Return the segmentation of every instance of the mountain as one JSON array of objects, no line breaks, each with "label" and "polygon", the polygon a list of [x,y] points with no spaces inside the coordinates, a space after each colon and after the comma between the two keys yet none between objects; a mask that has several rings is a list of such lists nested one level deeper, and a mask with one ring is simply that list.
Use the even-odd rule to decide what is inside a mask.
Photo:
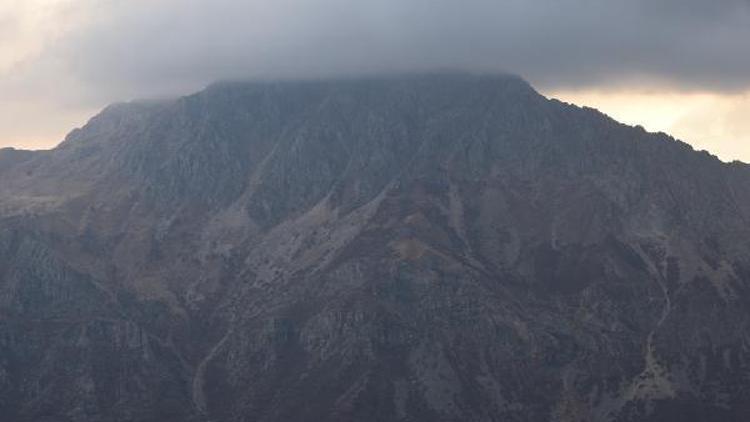
[{"label": "mountain", "polygon": [[0,415],[11,421],[259,421],[746,421],[750,415],[750,165],[728,164],[666,136],[619,124],[599,112],[544,98],[520,78],[504,75],[428,74],[334,80],[218,83],[201,92],[171,101],[111,105],[51,152],[0,151]]}]

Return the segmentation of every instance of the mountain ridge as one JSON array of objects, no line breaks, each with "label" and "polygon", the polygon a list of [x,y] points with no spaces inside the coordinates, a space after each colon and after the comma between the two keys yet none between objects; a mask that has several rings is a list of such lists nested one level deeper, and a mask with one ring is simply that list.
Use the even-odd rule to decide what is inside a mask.
[{"label": "mountain ridge", "polygon": [[[342,83],[355,84],[365,82],[408,80],[415,80],[427,78],[459,78],[500,79],[515,80],[533,90],[530,84],[520,76],[512,73],[477,73],[449,70],[442,71],[393,73],[384,76],[376,74],[361,76],[352,75],[348,76],[311,78],[261,79],[229,79],[216,81],[195,93],[181,96],[161,98],[144,98],[112,103],[104,108],[87,122],[84,127],[89,125],[94,120],[117,110],[121,110],[167,106],[194,97],[206,94],[207,92],[221,90],[231,90],[235,88],[262,87],[293,85],[338,84]],[[618,121],[613,117],[593,107],[573,104],[550,96],[549,101],[556,101],[562,104],[603,115],[617,124],[637,129],[644,129],[639,125],[629,125]],[[697,152],[706,153],[727,164],[749,164],[739,160],[725,161],[707,150],[696,150],[687,142],[674,138],[670,134],[660,131],[654,132],[646,131],[654,135],[662,135],[672,140],[691,147]],[[11,147],[0,148],[0,150],[35,152],[43,152],[57,149],[82,129],[82,127],[72,130],[59,145],[47,150],[24,150],[23,148]]]},{"label": "mountain ridge", "polygon": [[197,94],[166,103],[115,105],[70,135],[59,148],[16,161],[0,175],[0,312],[8,317],[0,326],[0,399],[0,410],[22,421],[52,414],[60,420],[434,420],[702,420],[709,417],[740,421],[747,413],[750,312],[750,183],[747,166],[724,163],[670,137],[622,125],[600,113],[545,98],[514,76],[440,75],[337,81],[219,84]]}]

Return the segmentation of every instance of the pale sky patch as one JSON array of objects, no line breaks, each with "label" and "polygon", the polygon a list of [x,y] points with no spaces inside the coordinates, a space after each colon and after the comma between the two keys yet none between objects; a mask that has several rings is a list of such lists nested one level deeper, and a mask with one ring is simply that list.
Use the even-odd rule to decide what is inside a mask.
[{"label": "pale sky patch", "polygon": [[80,107],[71,104],[57,94],[65,91],[70,92],[76,89],[74,81],[56,59],[52,46],[71,31],[87,23],[89,16],[86,6],[91,4],[91,0],[0,0],[0,148],[9,146],[28,149],[48,149],[59,143],[70,130],[85,123],[97,110],[92,107]]},{"label": "pale sky patch", "polygon": [[652,132],[664,132],[692,145],[699,150],[706,150],[726,161],[739,160],[750,161],[750,91],[741,93],[685,92],[653,89],[648,91],[615,89],[610,90],[598,89],[561,90],[548,92],[549,96],[578,105],[596,108],[620,122],[632,125],[640,125]]},{"label": "pale sky patch", "polygon": [[11,71],[22,62],[33,59],[43,52],[44,48],[85,20],[85,1],[79,0],[0,0],[0,75]]}]

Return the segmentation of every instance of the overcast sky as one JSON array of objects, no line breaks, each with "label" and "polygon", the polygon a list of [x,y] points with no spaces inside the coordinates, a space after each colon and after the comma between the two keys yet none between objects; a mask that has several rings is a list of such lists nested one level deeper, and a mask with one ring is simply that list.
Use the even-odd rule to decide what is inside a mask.
[{"label": "overcast sky", "polygon": [[0,144],[31,148],[48,148],[106,104],[135,98],[171,96],[189,93],[219,79],[299,77],[438,69],[454,69],[514,72],[524,77],[545,94],[596,107],[630,124],[641,123],[649,129],[668,131],[727,160],[750,158],[750,0],[215,0],[0,0]]}]

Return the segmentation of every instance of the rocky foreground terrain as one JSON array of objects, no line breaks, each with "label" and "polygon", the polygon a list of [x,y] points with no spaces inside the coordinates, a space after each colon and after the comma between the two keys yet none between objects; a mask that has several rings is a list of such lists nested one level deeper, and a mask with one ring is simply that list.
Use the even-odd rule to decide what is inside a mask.
[{"label": "rocky foreground terrain", "polygon": [[0,418],[4,421],[264,422],[313,421],[750,421],[750,165],[726,164],[668,136],[622,125],[598,112],[546,99],[517,77],[434,74],[330,81],[216,84],[197,94],[170,101],[112,105],[50,152],[0,151]]}]

